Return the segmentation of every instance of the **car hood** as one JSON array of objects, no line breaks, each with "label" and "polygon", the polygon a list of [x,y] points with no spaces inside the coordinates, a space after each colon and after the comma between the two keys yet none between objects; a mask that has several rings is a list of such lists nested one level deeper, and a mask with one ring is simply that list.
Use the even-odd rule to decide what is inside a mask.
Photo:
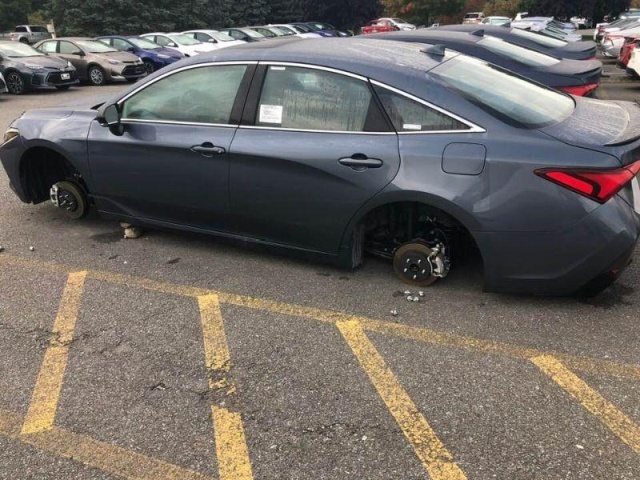
[{"label": "car hood", "polygon": [[105,53],[93,54],[94,55],[124,62],[134,62],[138,60],[137,56],[130,53],[118,51],[116,52],[109,52]]},{"label": "car hood", "polygon": [[67,66],[67,61],[57,57],[53,56],[32,56],[34,57],[11,58],[10,60],[16,63],[27,64],[34,64],[39,65],[46,68],[52,68],[65,69]]},{"label": "car hood", "polygon": [[157,49],[149,50],[155,54],[159,54],[168,56],[174,58],[184,58],[184,57],[181,53],[176,51],[176,50],[165,48],[159,48],[161,49]]},{"label": "car hood", "polygon": [[611,101],[604,101],[587,98],[574,97],[576,101],[576,107],[572,115],[561,123],[542,128],[543,132],[568,144],[580,147],[601,148],[628,144],[640,138],[640,106],[634,102]]}]

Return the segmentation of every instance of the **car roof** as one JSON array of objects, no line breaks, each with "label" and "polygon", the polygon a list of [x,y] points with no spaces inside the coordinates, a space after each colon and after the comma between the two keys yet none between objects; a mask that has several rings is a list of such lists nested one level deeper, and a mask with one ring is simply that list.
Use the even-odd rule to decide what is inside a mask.
[{"label": "car roof", "polygon": [[[468,45],[473,45],[484,38],[481,36],[473,35],[472,32],[465,32],[448,30],[432,29],[425,29],[423,30],[418,30],[395,32],[391,32],[380,34],[375,34],[379,39],[382,34],[387,38],[407,38],[416,39],[415,41],[422,39],[427,43],[431,43],[439,41],[448,41],[446,42]],[[485,30],[485,26],[479,27],[479,26],[473,31],[481,30]],[[506,28],[504,27],[495,27],[498,28]]]},{"label": "car roof", "polygon": [[422,52],[427,46],[422,44],[372,39],[362,39],[357,37],[343,38],[304,39],[294,36],[290,38],[284,38],[277,42],[259,42],[249,43],[229,49],[221,49],[191,57],[188,61],[194,64],[212,61],[277,61],[323,66],[337,69],[368,77],[375,77],[377,73],[391,72],[395,71],[401,74],[423,78],[425,73],[458,52],[448,51],[445,56],[433,56]]}]

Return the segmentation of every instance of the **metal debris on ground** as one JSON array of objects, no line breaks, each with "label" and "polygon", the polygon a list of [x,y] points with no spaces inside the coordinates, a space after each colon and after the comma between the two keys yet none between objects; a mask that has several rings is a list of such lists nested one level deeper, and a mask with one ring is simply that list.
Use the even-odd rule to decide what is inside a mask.
[{"label": "metal debris on ground", "polygon": [[424,297],[425,295],[426,294],[422,291],[419,291],[418,293],[419,297]]},{"label": "metal debris on ground", "polygon": [[392,309],[390,312],[391,315],[395,317],[396,316],[398,315],[398,311],[396,309]]},{"label": "metal debris on ground", "polygon": [[34,250],[35,252],[35,248],[34,246],[30,246],[29,249],[29,250],[33,252]]},{"label": "metal debris on ground", "polygon": [[414,297],[410,295],[406,297],[406,300],[411,302],[414,301]]},{"label": "metal debris on ground", "polygon": [[412,301],[415,302],[420,302],[420,298],[418,296],[414,296],[416,297],[413,297]]},{"label": "metal debris on ground", "polygon": [[129,227],[124,229],[124,238],[127,239],[134,239],[139,238],[142,234],[142,229],[138,227]]},{"label": "metal debris on ground", "polygon": [[0,253],[1,253],[5,250],[4,247],[0,246]]},{"label": "metal debris on ground", "polygon": [[404,295],[410,295],[413,293],[410,291],[406,290],[405,292],[404,290]]}]

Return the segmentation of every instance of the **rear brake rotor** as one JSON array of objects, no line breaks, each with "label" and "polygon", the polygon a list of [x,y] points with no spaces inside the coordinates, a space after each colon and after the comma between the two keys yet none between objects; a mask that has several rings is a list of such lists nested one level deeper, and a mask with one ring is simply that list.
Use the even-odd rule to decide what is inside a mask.
[{"label": "rear brake rotor", "polygon": [[433,266],[430,259],[433,253],[432,249],[422,243],[415,242],[405,244],[398,248],[394,254],[393,261],[393,267],[396,274],[403,282],[412,285],[424,287],[431,285],[439,278],[434,275]]}]

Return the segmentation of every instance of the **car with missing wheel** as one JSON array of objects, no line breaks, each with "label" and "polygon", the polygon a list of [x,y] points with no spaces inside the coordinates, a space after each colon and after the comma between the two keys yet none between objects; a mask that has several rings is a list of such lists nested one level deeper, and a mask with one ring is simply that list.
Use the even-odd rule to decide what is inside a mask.
[{"label": "car with missing wheel", "polygon": [[89,38],[75,37],[68,37],[43,41],[36,44],[35,48],[43,53],[57,56],[69,62],[76,68],[78,77],[81,80],[97,86],[118,80],[134,81],[147,75],[147,71],[144,64],[140,58],[128,52],[122,52],[100,41]]},{"label": "car with missing wheel", "polygon": [[465,248],[477,248],[482,259],[485,290],[559,295],[597,292],[618,277],[630,260],[640,234],[640,108],[635,103],[602,101],[566,95],[483,61],[439,46],[352,37],[347,39],[283,40],[268,46],[248,44],[193,57],[159,71],[99,105],[75,108],[63,107],[27,111],[10,125],[0,149],[0,158],[13,191],[23,202],[37,204],[50,199],[72,217],[81,217],[92,207],[106,218],[136,226],[180,229],[295,250],[355,269],[370,255],[387,259],[403,282],[424,286],[444,277],[458,265]]},{"label": "car with missing wheel", "polygon": [[78,83],[76,69],[67,61],[57,57],[46,55],[30,46],[20,42],[0,41],[0,71],[5,79],[6,86],[11,94],[20,95],[34,89],[53,88],[64,90]]}]

